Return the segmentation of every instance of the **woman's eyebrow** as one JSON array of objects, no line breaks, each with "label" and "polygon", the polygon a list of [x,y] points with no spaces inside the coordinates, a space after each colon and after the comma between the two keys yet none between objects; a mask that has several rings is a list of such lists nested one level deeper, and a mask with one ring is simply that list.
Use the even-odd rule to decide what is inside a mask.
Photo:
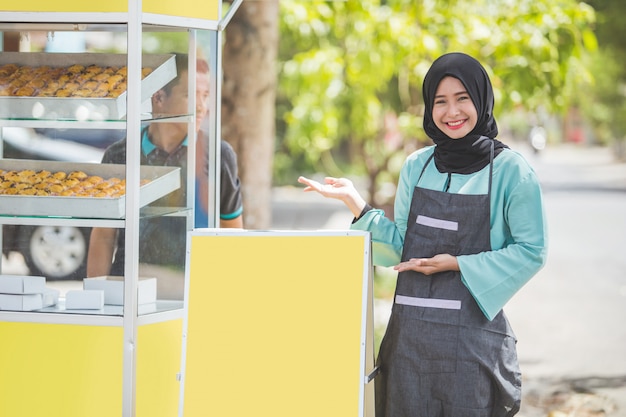
[{"label": "woman's eyebrow", "polygon": [[[463,90],[452,94],[453,96],[457,96],[461,95],[468,94],[466,90]],[[440,95],[435,95],[434,99],[439,98],[444,98],[447,96],[444,94],[438,94]]]}]

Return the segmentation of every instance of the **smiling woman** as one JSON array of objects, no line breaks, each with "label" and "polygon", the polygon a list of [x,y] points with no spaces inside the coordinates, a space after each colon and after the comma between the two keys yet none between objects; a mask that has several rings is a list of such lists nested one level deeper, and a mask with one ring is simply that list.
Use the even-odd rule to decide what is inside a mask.
[{"label": "smiling woman", "polygon": [[401,171],[394,204],[394,220],[385,217],[385,213],[368,205],[348,179],[326,177],[323,184],[300,176],[305,189],[343,201],[355,217],[350,229],[371,231],[373,243],[373,264],[393,267],[398,273],[394,302],[386,332],[380,346],[378,361],[380,371],[376,381],[376,416],[383,417],[413,415],[455,417],[459,415],[511,417],[519,411],[521,399],[521,378],[515,347],[515,336],[502,309],[509,300],[544,264],[546,255],[546,230],[540,186],[534,171],[523,157],[496,139],[498,129],[493,113],[494,99],[491,83],[484,68],[476,59],[461,53],[450,53],[438,58],[427,73],[422,89],[425,106],[423,128],[436,145],[418,150],[407,157]]}]

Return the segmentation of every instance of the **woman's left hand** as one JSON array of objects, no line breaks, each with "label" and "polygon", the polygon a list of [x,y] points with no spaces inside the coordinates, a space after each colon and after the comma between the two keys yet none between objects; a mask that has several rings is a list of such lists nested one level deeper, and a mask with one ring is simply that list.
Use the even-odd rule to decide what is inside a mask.
[{"label": "woman's left hand", "polygon": [[439,254],[431,258],[412,258],[395,266],[394,269],[400,272],[411,270],[422,273],[426,275],[430,275],[436,273],[446,271],[460,271],[456,257],[448,254]]}]

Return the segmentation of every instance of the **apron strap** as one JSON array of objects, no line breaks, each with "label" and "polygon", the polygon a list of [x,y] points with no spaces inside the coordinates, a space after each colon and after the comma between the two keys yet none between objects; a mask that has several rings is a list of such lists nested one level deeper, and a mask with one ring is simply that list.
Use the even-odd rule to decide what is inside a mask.
[{"label": "apron strap", "polygon": [[[488,194],[490,199],[492,186],[493,168],[493,164],[495,149],[494,141],[491,141],[490,150],[489,176],[488,189]],[[416,184],[420,181],[424,173],[426,168],[434,157],[434,153],[429,156],[429,157],[423,166],[417,181]]]}]

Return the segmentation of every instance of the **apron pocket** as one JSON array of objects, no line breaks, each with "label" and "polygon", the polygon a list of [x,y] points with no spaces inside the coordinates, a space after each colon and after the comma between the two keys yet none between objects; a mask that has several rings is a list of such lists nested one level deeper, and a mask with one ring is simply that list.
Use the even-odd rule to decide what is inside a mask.
[{"label": "apron pocket", "polygon": [[419,373],[445,373],[456,372],[457,351],[459,340],[459,328],[453,325],[406,318],[400,320],[404,324],[397,327],[394,350],[396,357],[396,363],[400,366],[415,370]]}]

